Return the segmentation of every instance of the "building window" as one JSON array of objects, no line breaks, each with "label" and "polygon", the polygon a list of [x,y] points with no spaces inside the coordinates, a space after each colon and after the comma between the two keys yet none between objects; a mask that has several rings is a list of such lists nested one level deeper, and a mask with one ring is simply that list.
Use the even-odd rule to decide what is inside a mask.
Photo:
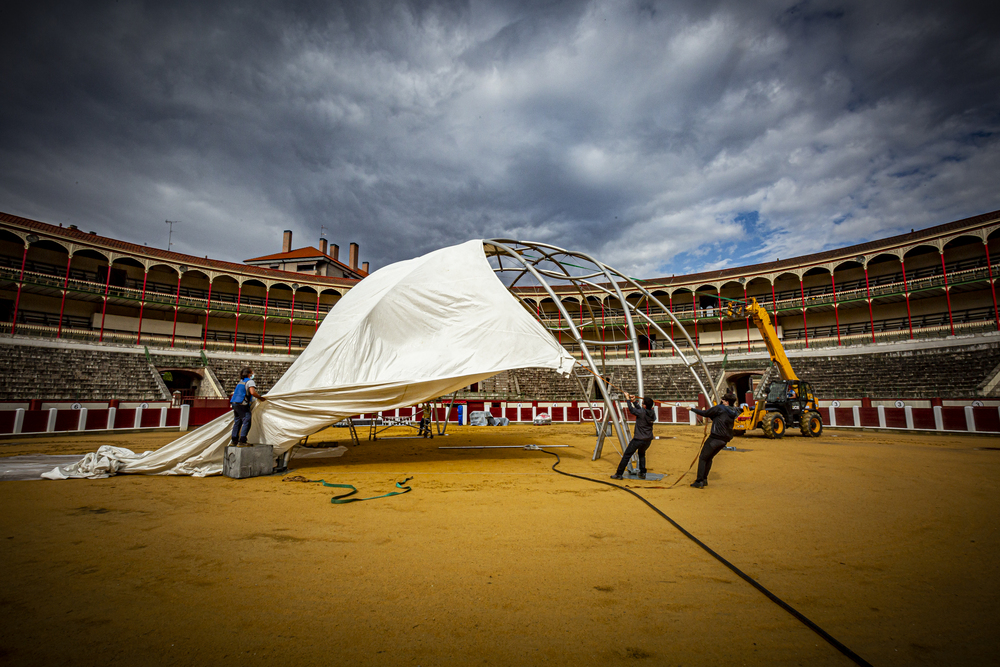
[{"label": "building window", "polygon": [[297,273],[298,272],[311,271],[315,270],[315,264],[299,264],[296,268]]}]

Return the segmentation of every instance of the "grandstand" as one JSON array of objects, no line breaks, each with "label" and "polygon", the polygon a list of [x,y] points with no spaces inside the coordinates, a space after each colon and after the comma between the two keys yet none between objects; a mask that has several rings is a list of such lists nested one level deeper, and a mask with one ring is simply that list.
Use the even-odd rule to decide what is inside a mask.
[{"label": "grandstand", "polygon": [[[299,272],[269,268],[270,258],[311,254],[290,250],[290,235],[281,254],[242,264],[202,258],[132,244],[76,229],[0,213],[0,365],[7,379],[0,392],[0,406],[35,401],[177,401],[222,400],[235,383],[240,366],[251,363],[265,392],[308,344],[323,317],[363,274],[353,243],[350,268],[323,250],[312,253],[343,269],[339,275],[318,275],[317,262]],[[825,402],[944,401],[959,406],[995,398],[1000,354],[1000,312],[997,307],[994,262],[1000,248],[1000,211],[863,244],[756,265],[641,281],[665,308],[632,293],[627,299],[681,341],[683,329],[706,358],[714,379],[743,393],[758,385],[769,369],[763,344],[749,320],[725,318],[720,302],[755,298],[769,309],[798,374],[812,382]],[[624,345],[626,320],[597,290],[582,294],[558,287],[555,291],[585,337],[609,342],[601,354],[608,374],[626,387],[636,380]],[[574,401],[582,398],[576,381],[538,370],[528,369],[502,374],[469,388],[461,398],[482,401]],[[674,353],[647,325],[637,323],[647,392],[671,400],[695,400],[699,391]],[[573,353],[565,323],[549,295],[528,287],[517,290],[524,303]]]}]

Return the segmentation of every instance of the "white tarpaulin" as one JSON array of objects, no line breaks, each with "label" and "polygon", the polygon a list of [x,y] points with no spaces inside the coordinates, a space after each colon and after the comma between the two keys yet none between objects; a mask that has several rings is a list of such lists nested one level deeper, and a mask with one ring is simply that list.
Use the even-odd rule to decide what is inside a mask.
[{"label": "white tarpaulin", "polygon": [[[569,374],[575,361],[542,325],[534,319],[497,278],[487,260],[480,240],[476,240],[387,266],[359,282],[328,313],[309,345],[267,394],[267,402],[255,402],[249,442],[274,445],[275,456],[288,450],[299,440],[349,416],[406,407],[456,390],[506,370],[541,366]],[[106,445],[75,464],[44,474],[51,479],[102,477],[116,473],[213,475],[222,471],[224,449],[230,442],[232,415],[227,414],[159,449],[141,454]]]}]

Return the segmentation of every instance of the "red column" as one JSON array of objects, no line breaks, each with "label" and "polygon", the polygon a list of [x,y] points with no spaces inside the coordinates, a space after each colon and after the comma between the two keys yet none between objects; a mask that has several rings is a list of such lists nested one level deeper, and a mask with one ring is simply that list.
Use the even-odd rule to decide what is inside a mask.
[{"label": "red column", "polygon": [[294,322],[294,311],[296,292],[293,288],[293,297],[291,303],[290,318],[288,340],[288,354],[292,353],[291,352],[291,348],[292,330]]},{"label": "red column", "polygon": [[909,334],[910,339],[913,339],[912,320],[911,315],[909,294],[905,269],[905,258],[900,257],[904,286],[904,291],[907,310]]},{"label": "red column", "polygon": [[203,349],[207,349],[207,332],[209,321],[211,298],[213,283],[212,279],[210,277],[210,282],[207,299],[206,310],[206,315],[204,328],[203,335]]},{"label": "red column", "polygon": [[[650,337],[651,329],[649,323],[647,319],[647,357],[652,357],[652,347]],[[649,300],[647,297],[646,302],[646,312],[647,318],[649,315]]]},{"label": "red column", "polygon": [[[747,352],[750,353],[751,349],[751,343],[750,330],[749,317],[747,314],[745,317],[746,322],[747,338]],[[748,299],[746,285],[744,285],[744,302],[745,306],[748,302]]]},{"label": "red column", "polygon": [[833,272],[831,270],[831,283],[833,291],[833,302],[835,313],[835,317],[837,336],[838,346],[842,345],[841,344],[841,339],[839,327],[839,311],[837,301],[836,289],[835,284],[835,280]]},{"label": "red column", "polygon": [[57,333],[57,338],[61,337],[61,332],[66,298],[66,294],[68,287],[68,279],[70,271],[70,266],[72,257],[72,253],[69,253],[68,256],[61,304],[59,321]]},{"label": "red column", "polygon": [[721,287],[718,293],[718,311],[719,315],[720,335],[720,347],[722,352],[725,353],[724,340],[724,334],[722,312],[722,307]]},{"label": "red column", "polygon": [[991,261],[988,246],[988,241],[984,241],[984,246],[986,254],[992,297],[994,306],[997,329],[1000,330],[1000,311],[998,311],[997,304],[996,294],[991,265]]},{"label": "red column", "polygon": [[178,270],[178,274],[177,289],[175,300],[175,308],[173,326],[172,336],[171,341],[171,347],[174,347],[176,332],[177,317],[179,306],[179,298],[180,290],[182,273]]},{"label": "red column", "polygon": [[871,301],[869,279],[867,264],[864,264],[864,271],[866,282],[866,294],[869,308],[871,332],[872,342],[875,343],[875,337],[873,317],[873,311]]},{"label": "red column", "polygon": [[22,258],[22,263],[18,285],[18,290],[16,298],[12,323],[11,328],[11,335],[13,336],[15,331],[17,320],[16,321],[19,307],[19,301],[22,289],[23,282],[26,263],[26,257],[30,244],[26,244],[25,247]]},{"label": "red column", "polygon": [[[672,314],[672,294],[668,295],[669,303],[668,308]],[[671,340],[674,336],[674,325],[673,318],[671,318]],[[673,357],[677,353],[672,344],[671,349],[671,353]]]},{"label": "red column", "polygon": [[241,303],[242,281],[238,285],[237,310],[234,334],[233,349],[234,353],[236,351],[236,347],[238,335],[239,320],[241,308]]},{"label": "red column", "polygon": [[136,345],[140,344],[141,338],[141,330],[144,308],[144,302],[147,285],[148,275],[148,268],[144,267],[144,279],[140,304],[140,308],[138,329]]},{"label": "red column", "polygon": [[[602,319],[601,328],[601,338],[602,342],[606,341],[605,314],[604,302],[602,299],[601,304]],[[606,360],[606,346],[602,344],[601,348],[602,354],[602,360]]]},{"label": "red column", "polygon": [[267,319],[268,309],[269,295],[269,291],[270,287],[266,285],[265,300],[265,308],[262,331],[262,335],[261,352],[263,353],[264,349]]},{"label": "red column", "polygon": [[103,301],[101,327],[99,337],[99,341],[103,341],[103,335],[109,289],[111,269],[112,269],[112,263],[110,259],[107,269],[106,286]]},{"label": "red column", "polygon": [[805,342],[806,348],[809,348],[808,330],[806,314],[806,308],[804,298],[804,287],[802,278],[800,276],[800,293],[802,308],[802,313],[804,326],[805,336]]},{"label": "red column", "polygon": [[696,296],[694,292],[692,292],[693,308],[694,308],[693,313],[694,320],[695,346],[697,350],[699,347],[698,332],[697,325],[698,327],[697,310],[697,301]]},{"label": "red column", "polygon": [[950,292],[948,286],[946,267],[943,250],[940,253],[943,273],[947,304],[948,310],[951,335],[954,335],[954,329],[951,304],[950,303]]}]

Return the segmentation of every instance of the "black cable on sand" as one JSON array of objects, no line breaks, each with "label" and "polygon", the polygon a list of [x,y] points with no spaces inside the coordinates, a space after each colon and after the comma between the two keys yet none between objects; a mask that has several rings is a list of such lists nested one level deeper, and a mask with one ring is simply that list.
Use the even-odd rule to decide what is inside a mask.
[{"label": "black cable on sand", "polygon": [[794,617],[855,663],[864,667],[873,667],[862,658],[796,609],[782,600],[769,590],[705,544],[658,508],[633,490],[613,483],[569,473],[556,469],[562,459],[554,452],[549,452],[539,446],[539,451],[555,456],[557,460],[552,466],[552,470],[562,475],[606,485],[628,492],[643,502],[692,541],[738,576],[762,593],[769,599]]}]

